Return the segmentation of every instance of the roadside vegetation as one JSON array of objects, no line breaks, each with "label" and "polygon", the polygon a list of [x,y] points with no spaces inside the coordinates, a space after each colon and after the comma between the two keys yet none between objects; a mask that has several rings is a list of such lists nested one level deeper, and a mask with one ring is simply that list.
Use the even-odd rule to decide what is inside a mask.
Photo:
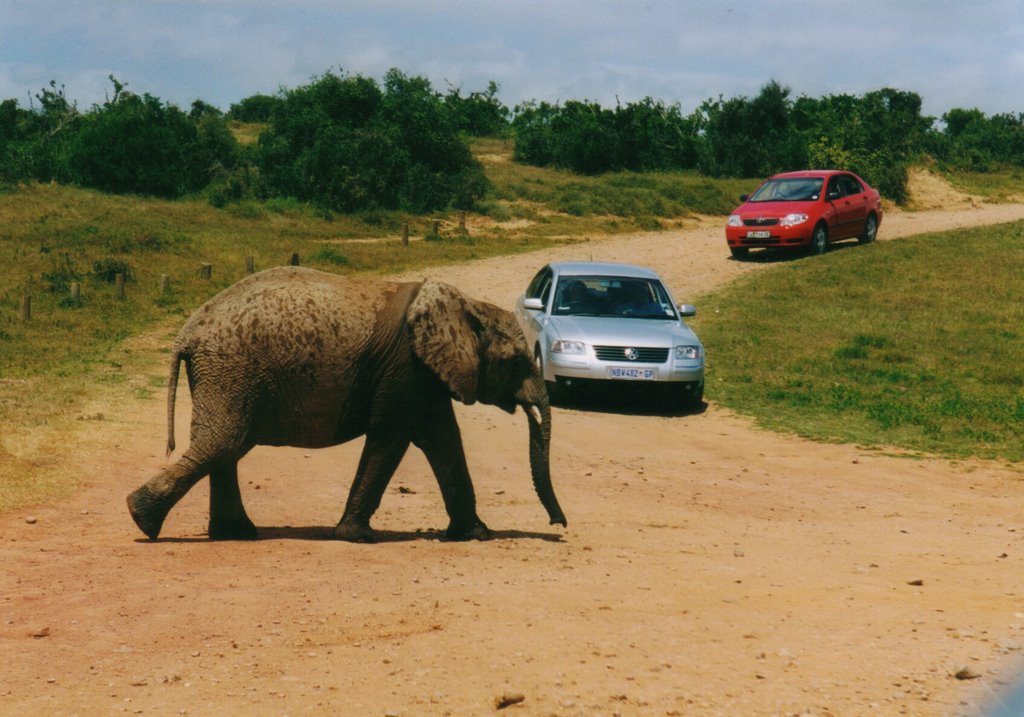
[{"label": "roadside vegetation", "polygon": [[707,392],[711,398],[758,420],[765,427],[816,439],[966,458],[1024,460],[1024,300],[1024,285],[1019,275],[1024,262],[1024,223],[933,234],[832,252],[815,260],[790,261],[744,278],[701,300],[701,315],[695,323],[711,357]]}]

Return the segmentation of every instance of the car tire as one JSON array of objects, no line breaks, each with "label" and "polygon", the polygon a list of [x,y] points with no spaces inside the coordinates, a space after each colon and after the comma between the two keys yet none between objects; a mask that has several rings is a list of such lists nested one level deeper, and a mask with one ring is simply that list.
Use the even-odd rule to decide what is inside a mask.
[{"label": "car tire", "polygon": [[743,259],[747,257],[749,253],[749,247],[730,247],[730,252],[733,258],[739,259]]},{"label": "car tire", "polygon": [[862,244],[872,243],[875,239],[877,234],[878,224],[877,218],[874,214],[870,214],[865,221],[864,232],[858,238],[859,242]]},{"label": "car tire", "polygon": [[686,384],[677,384],[668,386],[660,393],[659,404],[665,410],[673,414],[682,412],[687,413],[695,412],[703,407],[704,382],[702,382],[696,387]]},{"label": "car tire", "polygon": [[825,224],[818,224],[815,228],[812,236],[810,248],[810,253],[814,255],[820,255],[825,253],[829,250],[828,230]]},{"label": "car tire", "polygon": [[687,411],[693,411],[703,407],[704,382],[702,381],[697,387],[686,391],[684,394],[682,404]]}]

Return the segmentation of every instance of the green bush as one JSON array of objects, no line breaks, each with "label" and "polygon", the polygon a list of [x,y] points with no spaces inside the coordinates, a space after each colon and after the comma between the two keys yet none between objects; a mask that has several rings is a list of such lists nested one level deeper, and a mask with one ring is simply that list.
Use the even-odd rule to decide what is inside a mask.
[{"label": "green bush", "polygon": [[119,91],[112,100],[84,116],[72,142],[69,160],[70,178],[78,184],[116,193],[140,193],[166,197],[178,197],[205,187],[210,181],[214,166],[233,166],[235,144],[227,125],[219,115],[207,112],[194,119],[175,107],[147,94],[141,96]]},{"label": "green bush", "polygon": [[264,193],[268,196],[290,196],[342,212],[391,209],[420,213],[445,207],[468,208],[486,192],[487,183],[482,170],[461,138],[441,97],[432,90],[427,79],[408,77],[394,69],[386,75],[383,89],[372,79],[328,73],[309,85],[286,92],[258,143],[257,162]]}]

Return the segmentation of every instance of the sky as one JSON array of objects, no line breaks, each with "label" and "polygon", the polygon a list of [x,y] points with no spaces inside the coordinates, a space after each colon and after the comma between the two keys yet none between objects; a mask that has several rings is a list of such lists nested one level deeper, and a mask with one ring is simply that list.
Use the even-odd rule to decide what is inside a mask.
[{"label": "sky", "polygon": [[358,74],[380,81],[391,67],[429,80],[436,91],[484,92],[491,80],[498,84],[500,102],[511,108],[524,101],[591,100],[609,108],[651,97],[690,112],[707,99],[755,96],[772,79],[791,89],[791,97],[865,93],[886,87],[919,93],[925,115],[939,117],[951,108],[979,109],[986,114],[1024,113],[1024,0],[563,0],[42,0],[0,0],[0,99],[15,98],[23,108],[53,80],[83,111],[113,95],[110,74],[138,94],[146,93],[187,109],[196,98],[225,110],[245,97],[298,87],[327,72]]}]

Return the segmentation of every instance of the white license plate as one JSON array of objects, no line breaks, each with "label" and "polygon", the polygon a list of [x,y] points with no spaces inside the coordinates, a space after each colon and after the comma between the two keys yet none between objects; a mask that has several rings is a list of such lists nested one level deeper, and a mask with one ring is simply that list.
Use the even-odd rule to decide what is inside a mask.
[{"label": "white license plate", "polygon": [[655,380],[657,377],[657,370],[653,368],[614,367],[609,367],[608,372],[609,378],[616,379],[641,380]]},{"label": "white license plate", "polygon": [[745,237],[752,239],[766,239],[771,237],[771,232],[767,230],[761,230],[757,231],[748,231]]}]

